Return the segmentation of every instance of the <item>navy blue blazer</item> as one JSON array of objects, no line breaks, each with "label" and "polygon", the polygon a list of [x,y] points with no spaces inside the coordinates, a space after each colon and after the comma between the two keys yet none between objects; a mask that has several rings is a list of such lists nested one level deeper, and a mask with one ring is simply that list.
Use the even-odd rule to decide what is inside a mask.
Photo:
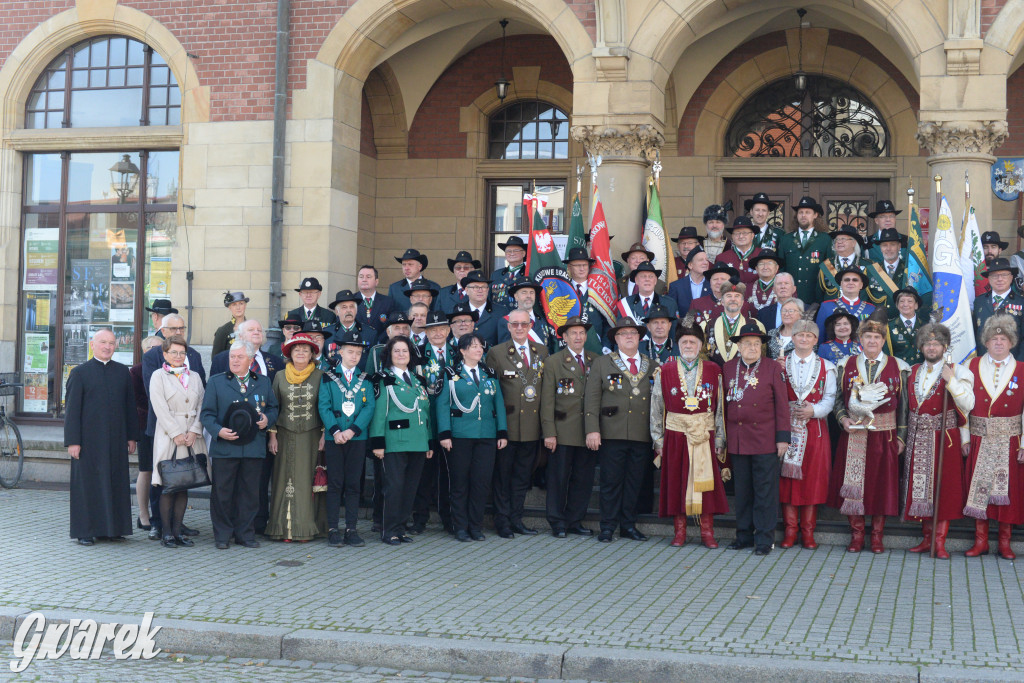
[{"label": "navy blue blazer", "polygon": [[394,300],[387,295],[377,293],[374,297],[371,310],[367,313],[366,306],[362,303],[359,304],[356,319],[360,324],[369,324],[377,330],[377,338],[373,343],[377,343],[385,334],[386,321],[388,314],[392,312],[396,308]]},{"label": "navy blue blazer", "polygon": [[[272,383],[275,376],[278,371],[284,370],[286,363],[285,359],[278,355],[264,351],[260,351],[267,367],[267,377]],[[212,358],[210,372],[211,377],[228,371],[229,367],[229,351],[223,351]]]},{"label": "navy blue blazer", "polygon": [[468,301],[468,298],[460,300],[457,291],[457,285],[453,285],[442,288],[435,304],[434,309],[444,312],[447,316],[455,306],[462,301]]},{"label": "navy blue blazer", "polygon": [[[393,301],[395,310],[407,311],[409,306],[410,299],[405,293],[410,286],[404,277],[389,286],[388,295]],[[424,278],[428,284],[438,291],[442,289],[437,283]],[[435,297],[431,306],[431,310],[437,309],[437,301],[438,297]]]},{"label": "navy blue blazer", "polygon": [[777,326],[777,322],[779,306],[778,302],[776,301],[757,311],[756,316],[757,320],[769,331]]},{"label": "navy blue blazer", "polygon": [[481,316],[475,325],[475,331],[487,341],[489,348],[499,343],[499,337],[501,329],[505,329],[507,333],[504,317],[508,313],[507,309],[499,304],[488,302],[481,312]]},{"label": "navy blue blazer", "polygon": [[[671,283],[668,290],[668,297],[673,299],[676,303],[679,317],[684,317],[688,311],[691,305],[693,300],[688,276],[685,276]],[[706,276],[702,283],[700,297],[711,295],[710,282]]]},{"label": "navy blue blazer", "polygon": [[[1011,288],[1006,298],[1000,305],[997,312],[1011,315],[1015,319],[1018,337],[1018,344],[1011,351],[1014,358],[1019,361],[1024,359],[1024,296]],[[996,312],[992,300],[993,292],[989,292],[976,298],[973,309],[973,314],[977,344],[977,353],[979,357],[986,352],[986,348],[981,342],[981,335],[985,322]]]},{"label": "navy blue blazer", "polygon": [[[146,392],[148,397],[151,377],[161,367],[164,361],[163,352],[159,345],[145,352],[142,359],[142,376]],[[187,350],[187,364],[190,371],[198,374],[205,389],[207,376],[205,372],[200,354],[190,346]],[[149,413],[145,435],[151,436],[155,435],[156,416],[150,400],[149,405]]]},{"label": "navy blue blazer", "polygon": [[[312,320],[318,321],[327,326],[335,324],[339,321],[334,312],[318,304],[312,312]],[[293,309],[288,312],[288,317],[302,321],[306,321],[304,305],[297,308]]]}]

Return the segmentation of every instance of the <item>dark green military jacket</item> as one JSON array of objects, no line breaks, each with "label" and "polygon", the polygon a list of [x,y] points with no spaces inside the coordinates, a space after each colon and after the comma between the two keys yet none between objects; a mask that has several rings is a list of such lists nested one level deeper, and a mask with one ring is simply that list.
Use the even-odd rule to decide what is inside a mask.
[{"label": "dark green military jacket", "polygon": [[917,347],[916,342],[917,332],[928,322],[919,315],[915,317],[914,324],[909,329],[904,323],[901,316],[897,315],[894,319],[890,320],[888,324],[887,354],[901,359],[911,366],[923,362],[923,356]]},{"label": "dark green military jacket", "polygon": [[602,439],[620,439],[647,443],[651,442],[649,418],[651,389],[655,371],[660,366],[641,354],[637,376],[631,376],[628,364],[623,362],[618,352],[613,352],[595,359],[588,377],[585,393],[585,433],[600,432]]},{"label": "dark green military jacket", "polygon": [[549,357],[545,365],[545,371],[542,379],[541,396],[541,422],[543,438],[556,437],[559,446],[585,446],[584,415],[585,386],[589,369],[597,356],[584,348],[582,353],[586,370],[581,367],[570,349],[566,348]]},{"label": "dark green military jacket", "polygon": [[507,439],[505,406],[499,383],[481,363],[477,368],[477,382],[473,381],[470,371],[464,367],[442,384],[442,391],[436,402],[435,411],[437,425],[438,439],[460,438],[469,439]]},{"label": "dark green military jacket", "polygon": [[528,340],[530,365],[525,365],[513,339],[491,348],[486,357],[485,362],[499,380],[504,401],[506,414],[508,439],[512,441],[537,441],[540,437],[540,424],[539,409],[541,401],[541,380],[548,353],[544,346]]},{"label": "dark green military jacket", "polygon": [[826,233],[814,231],[804,246],[800,245],[798,230],[781,236],[778,253],[786,265],[782,270],[791,274],[794,280],[796,289],[795,296],[808,305],[812,303],[821,302],[826,298],[818,283],[819,268],[821,263],[831,255],[832,241]]}]

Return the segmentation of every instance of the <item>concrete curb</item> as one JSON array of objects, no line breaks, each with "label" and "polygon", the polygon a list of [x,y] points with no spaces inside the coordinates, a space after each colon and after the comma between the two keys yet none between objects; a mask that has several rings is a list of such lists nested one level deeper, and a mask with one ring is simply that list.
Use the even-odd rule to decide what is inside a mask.
[{"label": "concrete curb", "polygon": [[[399,636],[154,618],[152,625],[161,627],[153,640],[162,651],[235,658],[303,660],[430,672],[575,681],[642,681],[646,683],[708,683],[726,680],[744,683],[801,682],[919,683],[926,680],[947,683],[974,681],[1020,681],[1022,676],[1017,671],[1003,670],[791,660],[704,655],[658,651],[556,645],[509,643],[470,639]],[[10,642],[28,615],[35,610],[45,615],[48,624],[90,619],[100,624],[141,624],[142,616],[65,610],[40,610],[0,606],[0,641]]]}]

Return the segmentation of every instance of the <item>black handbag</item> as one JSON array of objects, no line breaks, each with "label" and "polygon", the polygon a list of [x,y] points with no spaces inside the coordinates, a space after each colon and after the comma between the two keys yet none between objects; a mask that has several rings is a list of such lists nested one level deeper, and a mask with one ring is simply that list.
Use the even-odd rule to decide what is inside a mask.
[{"label": "black handbag", "polygon": [[200,464],[192,448],[188,446],[188,457],[177,459],[177,446],[171,460],[164,460],[158,463],[159,472],[163,483],[163,494],[171,494],[186,490],[210,485],[211,483],[205,464]]}]

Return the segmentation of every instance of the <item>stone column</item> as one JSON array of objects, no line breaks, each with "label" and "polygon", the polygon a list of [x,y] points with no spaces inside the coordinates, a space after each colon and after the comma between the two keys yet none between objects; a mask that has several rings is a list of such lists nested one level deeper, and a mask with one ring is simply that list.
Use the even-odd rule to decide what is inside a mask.
[{"label": "stone column", "polygon": [[[971,202],[976,212],[981,232],[989,228],[992,215],[991,166],[997,158],[991,153],[999,147],[1008,135],[1007,121],[1003,120],[981,121],[922,121],[919,125],[917,137],[921,146],[930,152],[928,162],[931,176],[942,175],[942,190],[950,206],[954,226],[959,227],[965,206],[964,197],[965,172],[969,173],[971,185]],[[934,194],[934,183],[930,189],[919,194],[921,199]],[[939,208],[934,204],[931,213],[933,225]]]},{"label": "stone column", "polygon": [[653,126],[648,124],[601,126],[584,125],[572,126],[571,136],[583,145],[588,154],[602,157],[602,163],[598,170],[598,187],[612,242],[612,257],[616,259],[633,243],[640,241],[643,227],[641,221],[648,168],[664,142],[664,135]]}]

